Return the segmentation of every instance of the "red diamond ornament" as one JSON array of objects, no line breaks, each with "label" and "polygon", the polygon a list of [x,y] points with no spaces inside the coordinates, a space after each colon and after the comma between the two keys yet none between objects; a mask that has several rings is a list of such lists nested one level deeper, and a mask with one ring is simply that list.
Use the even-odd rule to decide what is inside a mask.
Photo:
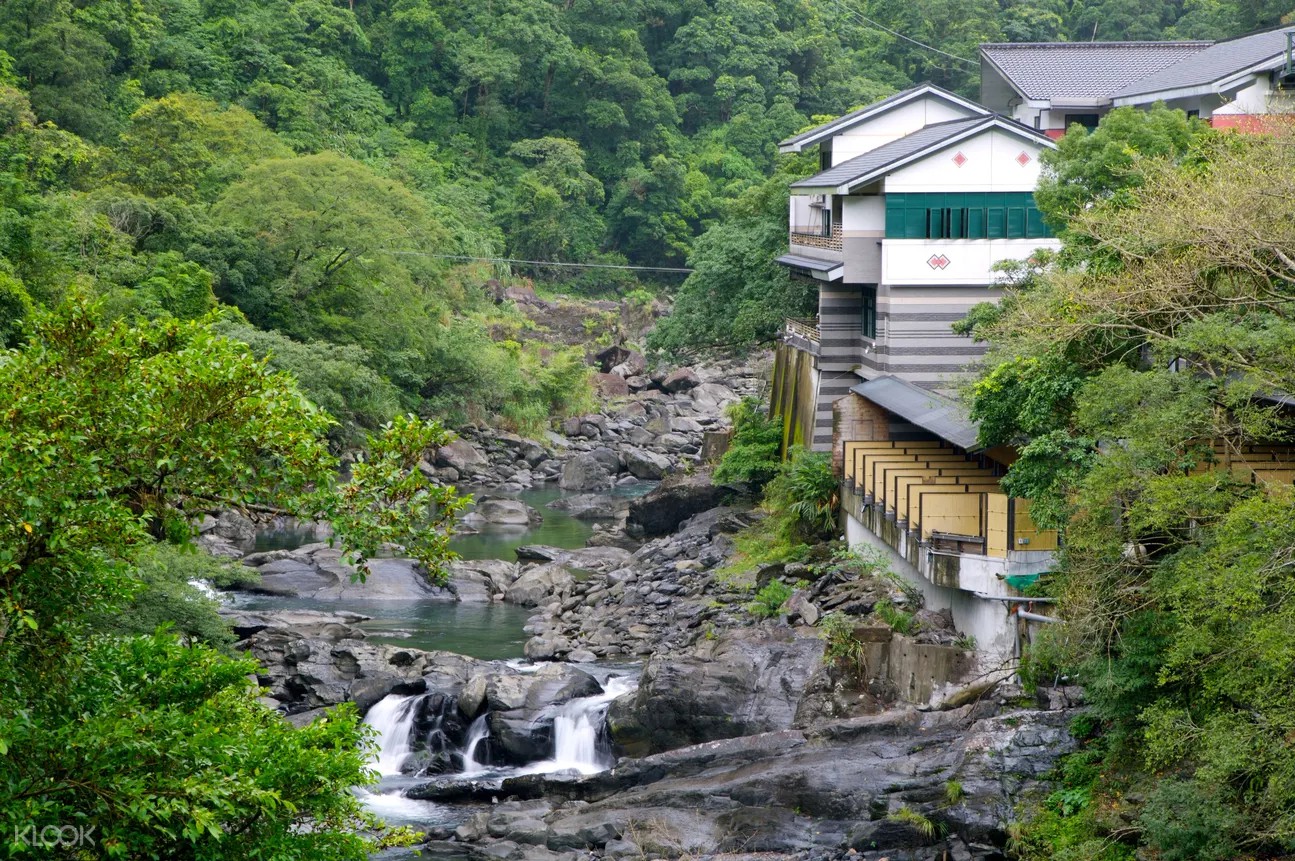
[{"label": "red diamond ornament", "polygon": [[952,160],[959,169],[966,164],[969,159],[959,150],[952,158]]},{"label": "red diamond ornament", "polygon": [[1016,158],[1016,160],[1023,168],[1032,161],[1032,157],[1025,151],[1021,151]]},{"label": "red diamond ornament", "polygon": [[941,253],[937,255],[934,255],[928,259],[928,265],[933,269],[944,270],[951,262],[949,258]]}]

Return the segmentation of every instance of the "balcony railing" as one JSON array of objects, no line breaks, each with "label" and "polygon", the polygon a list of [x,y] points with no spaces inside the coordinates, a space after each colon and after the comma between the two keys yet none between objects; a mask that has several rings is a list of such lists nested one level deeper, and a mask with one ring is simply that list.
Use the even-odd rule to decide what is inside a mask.
[{"label": "balcony railing", "polygon": [[809,231],[805,231],[793,229],[789,232],[789,243],[794,244],[838,251],[843,250],[842,230],[839,224],[834,224],[828,233],[820,229]]},{"label": "balcony railing", "polygon": [[785,334],[790,337],[797,337],[817,344],[820,339],[820,331],[815,320],[811,319],[785,318]]}]

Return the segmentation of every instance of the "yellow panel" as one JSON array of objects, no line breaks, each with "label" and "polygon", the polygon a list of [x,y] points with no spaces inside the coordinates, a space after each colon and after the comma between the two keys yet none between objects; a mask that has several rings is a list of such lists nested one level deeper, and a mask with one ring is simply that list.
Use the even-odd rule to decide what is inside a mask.
[{"label": "yellow panel", "polygon": [[933,475],[939,468],[975,468],[974,465],[961,460],[940,461],[923,458],[913,463],[904,463],[900,464],[879,462],[874,470],[873,485],[874,496],[878,498],[886,497],[893,494],[894,488],[894,479],[896,475],[907,473],[919,473],[925,470],[931,470]]},{"label": "yellow panel", "polygon": [[909,454],[888,453],[890,454],[864,454],[862,460],[862,470],[856,473],[856,479],[859,485],[865,493],[872,493],[874,482],[875,471],[878,464],[885,463],[917,465],[917,456]]},{"label": "yellow panel", "polygon": [[1295,469],[1269,468],[1255,468],[1254,473],[1257,482],[1271,484],[1290,484],[1295,483]]},{"label": "yellow panel", "polygon": [[[1017,498],[1012,501],[1014,506],[1014,549],[1026,551],[1052,551],[1058,549],[1058,535],[1056,530],[1040,530],[1035,524],[1029,514],[1031,503],[1029,499]],[[1020,539],[1027,539],[1029,544],[1022,544]]]},{"label": "yellow panel", "polygon": [[924,495],[932,493],[981,493],[998,490],[997,484],[989,485],[965,484],[937,485],[910,485],[907,504],[907,518],[910,530],[918,530],[920,526],[921,512],[921,500]]},{"label": "yellow panel", "polygon": [[916,484],[945,485],[968,483],[968,479],[984,477],[991,478],[984,471],[973,468],[933,468],[896,471],[885,469],[886,479],[887,507],[896,512],[906,512],[909,489]]},{"label": "yellow panel", "polygon": [[1008,525],[1009,498],[1003,493],[991,493],[986,495],[986,555],[1001,558],[1006,558],[1010,540]]},{"label": "yellow panel", "polygon": [[981,509],[984,494],[958,493],[923,493],[920,504],[921,536],[924,540],[929,539],[934,532],[940,532],[961,535],[982,536]]}]

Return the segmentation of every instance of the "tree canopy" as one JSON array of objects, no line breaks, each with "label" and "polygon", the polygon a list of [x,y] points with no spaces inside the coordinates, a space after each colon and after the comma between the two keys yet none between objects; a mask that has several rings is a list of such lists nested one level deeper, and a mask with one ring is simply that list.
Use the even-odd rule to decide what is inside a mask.
[{"label": "tree canopy", "polygon": [[[1295,138],[1285,131],[1262,137],[1197,137],[1188,150],[1161,147],[1136,160],[1136,179],[1115,190],[1099,181],[1066,227],[1072,247],[1012,289],[999,314],[974,328],[991,346],[989,367],[972,392],[984,442],[1022,445],[1005,482],[1012,493],[1036,500],[1032,511],[1065,529],[1065,546],[1051,582],[1066,622],[1028,656],[1027,675],[1078,671],[1104,732],[1082,759],[1069,779],[1070,801],[1047,802],[1026,845],[1039,858],[1130,858],[1139,842],[1163,858],[1222,859],[1275,852],[1295,838],[1295,795],[1287,779],[1295,762],[1287,705],[1293,693],[1290,576],[1292,498],[1289,479],[1243,467],[1249,445],[1289,443],[1295,423],[1284,398],[1295,386],[1295,264],[1288,253],[1295,216],[1286,187],[1295,159]],[[1138,134],[1119,142],[1126,118],[1113,118],[1102,149],[1137,150]],[[1141,799],[1121,819],[1111,805],[1120,796]],[[1163,116],[1147,118],[1147,126],[1183,127]],[[1083,139],[1064,156],[1086,151]]]}]

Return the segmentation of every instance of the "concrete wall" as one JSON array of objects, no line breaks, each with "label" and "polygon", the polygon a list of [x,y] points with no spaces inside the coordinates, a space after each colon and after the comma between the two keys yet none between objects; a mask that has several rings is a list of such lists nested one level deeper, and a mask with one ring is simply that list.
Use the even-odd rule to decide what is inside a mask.
[{"label": "concrete wall", "polygon": [[928,125],[973,116],[973,112],[939,98],[928,96],[898,107],[832,137],[831,152],[833,166],[900,138]]},{"label": "concrete wall", "polygon": [[1024,238],[1020,239],[885,239],[882,245],[882,283],[894,286],[962,285],[979,286],[996,284],[999,277],[992,269],[993,265],[1005,260],[1026,260],[1038,249],[1060,249],[1061,240],[1050,238]]},{"label": "concrete wall", "polygon": [[[885,186],[886,192],[1024,191],[1033,191],[1040,175],[1039,156],[1047,144],[996,129],[956,143],[887,175]],[[1028,161],[1018,160],[1023,152],[1029,157]],[[959,151],[963,156],[962,160],[955,159]]]},{"label": "concrete wall", "polygon": [[1009,596],[1012,592],[1001,576],[1047,571],[1054,556],[1045,552],[1009,553],[1007,560],[969,554],[947,555],[933,552],[890,521],[878,520],[867,526],[850,512],[843,512],[846,538],[850,546],[869,545],[882,551],[894,572],[921,589],[926,607],[933,609],[948,609],[952,612],[955,626],[960,632],[975,637],[978,649],[992,665],[1007,660],[1013,656],[1016,634],[1015,617],[1008,614],[1008,604],[991,598]]},{"label": "concrete wall", "polygon": [[[780,416],[783,423],[782,450],[784,454],[792,444],[812,447],[815,431],[815,410],[818,394],[819,374],[814,355],[784,343],[776,346],[773,384],[771,388],[770,415]],[[827,450],[823,447],[814,450]]]},{"label": "concrete wall", "polygon": [[836,400],[833,404],[833,435],[832,450],[834,472],[840,477],[843,473],[843,442],[848,441],[891,440],[889,413],[865,398],[851,394]]}]

